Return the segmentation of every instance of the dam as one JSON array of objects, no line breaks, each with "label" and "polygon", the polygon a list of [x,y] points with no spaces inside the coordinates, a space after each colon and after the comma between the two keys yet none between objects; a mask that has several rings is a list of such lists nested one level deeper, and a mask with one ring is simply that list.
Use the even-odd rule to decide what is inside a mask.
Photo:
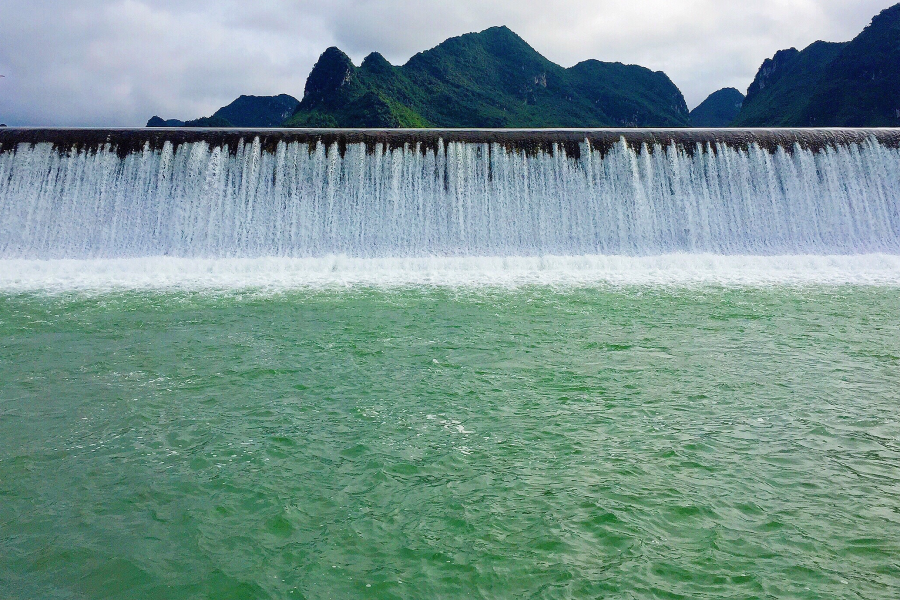
[{"label": "dam", "polygon": [[645,130],[382,130],[30,129],[10,128],[0,131],[0,259],[96,259],[158,257],[206,258],[315,257],[338,255],[356,258],[602,256],[644,257],[680,253],[731,256],[899,254],[900,250],[900,129]]}]

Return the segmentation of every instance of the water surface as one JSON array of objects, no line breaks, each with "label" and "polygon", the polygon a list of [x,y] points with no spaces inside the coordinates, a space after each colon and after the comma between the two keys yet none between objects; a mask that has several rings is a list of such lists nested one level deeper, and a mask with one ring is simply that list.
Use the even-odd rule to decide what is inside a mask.
[{"label": "water surface", "polygon": [[894,286],[597,286],[582,287],[360,287],[259,293],[164,291],[57,294],[3,292],[0,303],[0,594],[5,598],[836,598],[894,599],[900,592],[900,293]]}]

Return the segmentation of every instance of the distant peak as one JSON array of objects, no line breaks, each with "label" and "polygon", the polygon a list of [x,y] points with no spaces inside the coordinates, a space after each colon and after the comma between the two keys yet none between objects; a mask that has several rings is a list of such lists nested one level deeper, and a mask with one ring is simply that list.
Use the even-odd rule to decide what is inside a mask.
[{"label": "distant peak", "polygon": [[349,56],[336,47],[330,47],[321,54],[307,80],[304,93],[304,99],[314,100],[321,99],[324,95],[336,90],[345,85],[349,84],[352,79],[355,68]]},{"label": "distant peak", "polygon": [[335,46],[331,46],[326,49],[320,56],[319,61],[333,59],[350,60],[349,56],[337,47]]},{"label": "distant peak", "polygon": [[392,65],[378,52],[373,52],[366,56],[361,65],[361,68],[371,72],[384,72],[391,69]]},{"label": "distant peak", "polygon": [[714,92],[709,97],[718,96],[726,96],[735,97],[740,96],[742,99],[745,95],[739,90],[733,87],[726,87],[721,89]]},{"label": "distant peak", "polygon": [[313,73],[318,69],[332,70],[337,69],[348,68],[352,69],[354,66],[350,57],[337,47],[332,46],[326,49],[320,56],[313,68]]},{"label": "distant peak", "polygon": [[466,34],[457,38],[452,38],[447,42],[475,43],[494,55],[501,56],[509,56],[516,55],[520,58],[525,57],[545,59],[520,36],[505,26],[494,26],[478,32]]},{"label": "distant peak", "polygon": [[497,26],[493,26],[486,29],[480,33],[499,32],[516,35],[515,33],[505,25],[501,25]]},{"label": "distant peak", "polygon": [[507,26],[502,25],[500,26],[496,26],[490,27],[472,35],[487,38],[503,39],[516,40],[525,43],[523,38],[507,27]]},{"label": "distant peak", "polygon": [[369,54],[364,58],[363,63],[364,64],[367,62],[382,62],[380,61],[388,62],[379,52],[375,51]]}]

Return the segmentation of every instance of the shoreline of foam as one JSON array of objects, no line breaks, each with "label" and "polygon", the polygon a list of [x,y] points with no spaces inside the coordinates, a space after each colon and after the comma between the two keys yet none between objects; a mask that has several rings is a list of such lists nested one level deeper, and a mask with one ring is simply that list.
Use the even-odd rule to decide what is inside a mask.
[{"label": "shoreline of foam", "polygon": [[205,259],[162,257],[115,259],[0,259],[0,293],[45,292],[49,293],[145,290],[273,290],[357,287],[518,287],[531,285],[576,287],[607,286],[675,286],[720,285],[724,286],[821,285],[900,286],[900,254],[831,255],[734,256],[702,254],[669,254],[640,257],[593,255],[581,256],[491,257],[357,258],[337,255],[318,258],[243,258]]}]

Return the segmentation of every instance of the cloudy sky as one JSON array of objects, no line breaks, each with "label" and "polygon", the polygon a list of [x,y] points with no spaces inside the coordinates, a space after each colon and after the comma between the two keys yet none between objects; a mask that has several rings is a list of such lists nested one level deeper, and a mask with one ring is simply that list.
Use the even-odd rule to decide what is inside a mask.
[{"label": "cloudy sky", "polygon": [[638,64],[667,73],[683,92],[691,108],[720,87],[747,88],[762,60],[783,47],[803,47],[816,40],[844,41],[856,36],[875,14],[897,0],[247,0],[0,0],[0,80],[0,120],[10,125],[142,126],[151,115],[185,119],[208,115],[241,94],[302,96],[305,79],[319,54],[328,46],[338,45],[358,63],[369,52],[378,50],[396,65],[452,36],[497,25],[507,25],[548,58],[566,67],[588,58]]}]

